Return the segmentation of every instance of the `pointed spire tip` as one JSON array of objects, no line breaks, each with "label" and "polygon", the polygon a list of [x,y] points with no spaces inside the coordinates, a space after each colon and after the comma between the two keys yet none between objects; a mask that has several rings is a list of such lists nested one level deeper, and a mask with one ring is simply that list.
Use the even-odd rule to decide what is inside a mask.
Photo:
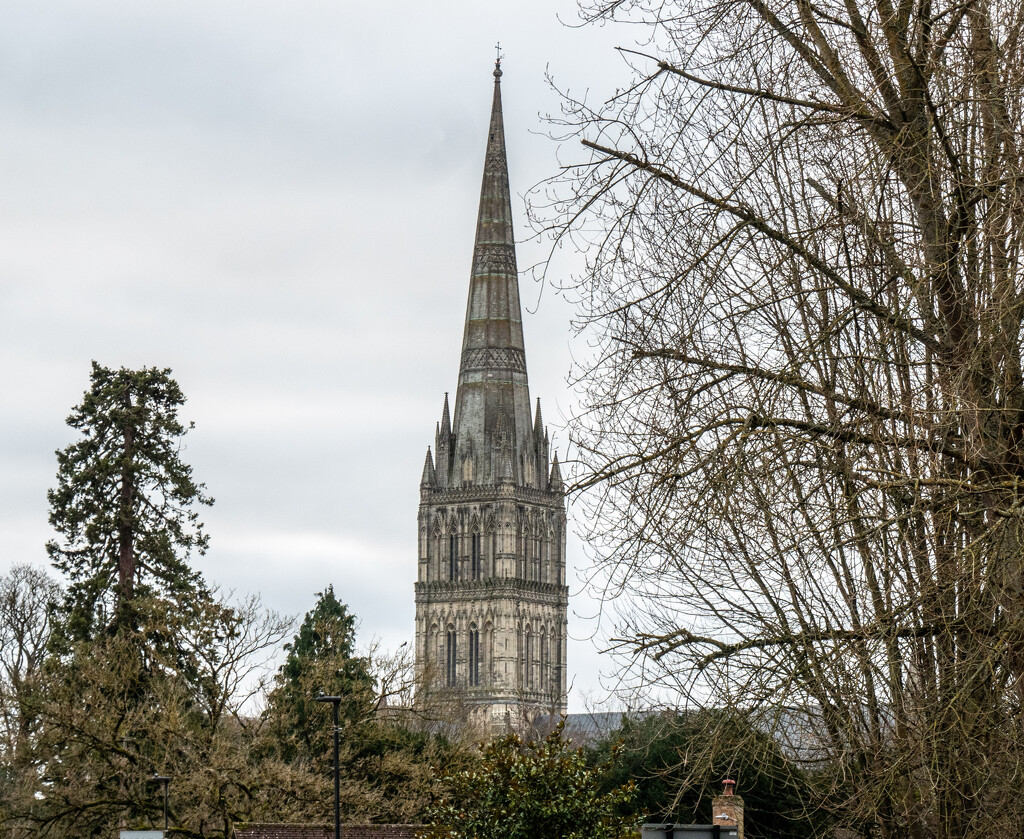
[{"label": "pointed spire tip", "polygon": [[434,485],[435,480],[435,469],[432,456],[431,448],[428,446],[421,478],[421,487]]},{"label": "pointed spire tip", "polygon": [[549,490],[553,492],[564,492],[564,485],[559,462],[557,450],[556,450],[551,467],[549,479]]}]

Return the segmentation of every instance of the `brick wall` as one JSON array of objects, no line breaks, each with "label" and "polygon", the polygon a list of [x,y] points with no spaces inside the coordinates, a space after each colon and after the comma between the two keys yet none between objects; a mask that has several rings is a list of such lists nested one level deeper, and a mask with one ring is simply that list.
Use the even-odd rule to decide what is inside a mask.
[{"label": "brick wall", "polygon": [[[310,824],[293,824],[253,823],[238,827],[235,832],[235,839],[334,839],[334,825]],[[393,825],[389,824],[367,825],[351,825],[341,825],[340,832],[342,839],[415,839],[425,828],[421,825]]]}]

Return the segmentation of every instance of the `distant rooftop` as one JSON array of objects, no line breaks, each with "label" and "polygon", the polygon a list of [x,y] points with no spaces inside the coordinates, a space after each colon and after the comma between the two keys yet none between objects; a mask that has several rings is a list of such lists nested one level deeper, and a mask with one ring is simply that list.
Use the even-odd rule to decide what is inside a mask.
[{"label": "distant rooftop", "polygon": [[[235,832],[236,839],[334,839],[334,825],[328,825],[304,823],[298,824],[272,823],[250,823],[238,827]],[[424,828],[423,825],[357,824],[342,825],[339,829],[342,839],[415,839]]]}]

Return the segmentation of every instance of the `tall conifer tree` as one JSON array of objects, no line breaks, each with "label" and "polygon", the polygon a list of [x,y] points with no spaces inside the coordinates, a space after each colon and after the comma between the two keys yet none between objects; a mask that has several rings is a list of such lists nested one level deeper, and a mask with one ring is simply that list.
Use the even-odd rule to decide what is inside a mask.
[{"label": "tall conifer tree", "polygon": [[193,549],[203,555],[209,542],[194,506],[213,504],[203,484],[194,482],[191,467],[180,458],[181,440],[193,424],[183,425],[177,411],[186,399],[168,369],[112,370],[92,362],[91,387],[66,421],[83,437],[58,453],[57,487],[49,491],[50,521],[59,535],[46,545],[53,564],[69,577],[64,630],[70,640],[91,638],[103,626],[113,632],[133,622],[134,603],[142,596],[164,597],[180,603],[206,591],[200,575],[186,563]]}]

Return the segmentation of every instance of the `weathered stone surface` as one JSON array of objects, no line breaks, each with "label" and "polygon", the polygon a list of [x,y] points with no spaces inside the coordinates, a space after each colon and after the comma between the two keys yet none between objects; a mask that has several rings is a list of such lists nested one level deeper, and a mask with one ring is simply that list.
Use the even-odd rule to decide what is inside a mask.
[{"label": "weathered stone surface", "polygon": [[500,68],[497,67],[454,416],[446,395],[432,453],[428,450],[422,473],[416,594],[416,655],[418,672],[427,686],[420,691],[420,702],[456,695],[486,725],[518,724],[534,712],[563,713],[566,706],[566,622],[568,591],[565,581],[566,512],[558,464],[550,462],[549,446],[538,403],[532,418],[525,356],[501,106]]}]

